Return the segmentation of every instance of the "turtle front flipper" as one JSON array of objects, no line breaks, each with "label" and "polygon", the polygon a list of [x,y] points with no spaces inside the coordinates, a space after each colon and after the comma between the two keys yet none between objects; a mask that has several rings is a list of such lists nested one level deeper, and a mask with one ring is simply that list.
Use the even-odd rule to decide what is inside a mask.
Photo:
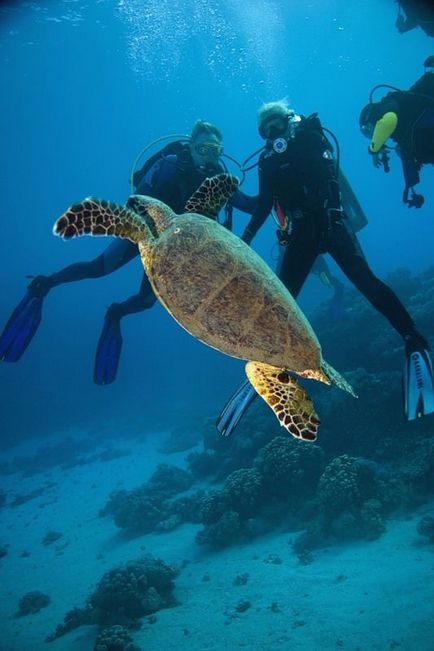
[{"label": "turtle front flipper", "polygon": [[221,209],[239,187],[239,180],[235,177],[229,174],[224,173],[212,177],[206,178],[186,203],[184,212],[200,214],[215,219]]},{"label": "turtle front flipper", "polygon": [[315,441],[317,437],[317,430],[320,422],[311,400],[303,388],[298,384],[297,380],[281,369],[262,363],[249,361],[245,368],[248,379],[259,395],[264,399],[274,412],[282,426],[294,437],[308,441]]},{"label": "turtle front flipper", "polygon": [[135,243],[152,236],[144,217],[123,206],[108,201],[91,198],[87,198],[83,201],[72,205],[54,224],[53,233],[65,239],[69,239],[83,235],[104,236],[115,236],[129,240]]}]

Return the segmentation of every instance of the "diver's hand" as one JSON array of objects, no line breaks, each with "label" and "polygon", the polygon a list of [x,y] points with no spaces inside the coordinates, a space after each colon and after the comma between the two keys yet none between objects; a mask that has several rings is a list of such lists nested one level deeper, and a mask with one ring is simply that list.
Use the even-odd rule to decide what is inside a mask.
[{"label": "diver's hand", "polygon": [[389,152],[389,148],[385,145],[383,145],[378,152],[373,152],[369,146],[368,151],[372,158],[374,166],[377,168],[382,167],[386,173],[390,173],[390,167],[389,163],[390,159]]},{"label": "diver's hand", "polygon": [[241,238],[246,244],[250,245],[251,242],[254,236],[252,232],[247,228],[246,228],[243,233]]},{"label": "diver's hand", "polygon": [[382,165],[381,150],[378,152],[372,152],[370,148],[368,146],[368,152],[371,157],[372,161],[372,162],[375,168],[380,168]]}]

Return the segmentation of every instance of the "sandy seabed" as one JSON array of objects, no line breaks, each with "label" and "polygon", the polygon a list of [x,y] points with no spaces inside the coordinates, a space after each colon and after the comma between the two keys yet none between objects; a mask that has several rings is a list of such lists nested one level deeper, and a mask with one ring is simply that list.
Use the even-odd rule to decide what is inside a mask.
[{"label": "sandy seabed", "polygon": [[[170,564],[187,563],[176,579],[175,596],[180,605],[158,612],[154,624],[144,617],[142,629],[132,633],[135,643],[145,651],[192,651],[248,649],[254,651],[310,651],[343,649],[349,651],[434,651],[434,547],[416,532],[417,520],[434,505],[427,504],[417,512],[388,521],[387,532],[377,541],[353,543],[325,548],[314,553],[312,564],[302,565],[290,547],[297,532],[269,534],[248,543],[212,553],[194,543],[198,525],[184,525],[169,533],[128,538],[115,527],[111,519],[98,517],[98,513],[113,488],[133,488],[144,482],[161,461],[180,465],[186,454],[163,456],[156,451],[160,435],[143,443],[128,443],[129,455],[103,463],[96,462],[63,470],[58,468],[25,479],[19,474],[2,476],[1,485],[8,495],[22,494],[44,486],[44,493],[21,506],[0,508],[0,544],[7,545],[8,553],[0,561],[0,651],[92,651],[97,633],[96,626],[83,626],[51,643],[44,642],[71,608],[83,605],[103,574],[111,568],[149,553]],[[20,617],[15,615],[20,597],[33,589],[50,595],[51,604],[36,614]],[[50,545],[42,545],[43,537],[51,530],[63,532],[62,538]],[[234,585],[235,576],[248,573],[245,585]],[[236,612],[240,601],[250,602],[250,606],[242,612]]]}]

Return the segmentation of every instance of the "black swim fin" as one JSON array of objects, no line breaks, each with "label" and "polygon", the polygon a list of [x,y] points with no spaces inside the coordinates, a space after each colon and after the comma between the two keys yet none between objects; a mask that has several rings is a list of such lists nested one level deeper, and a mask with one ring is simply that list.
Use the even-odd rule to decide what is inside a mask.
[{"label": "black swim fin", "polygon": [[405,415],[408,421],[414,420],[423,416],[434,412],[434,376],[432,363],[429,354],[426,349],[407,351],[403,385],[404,389]]},{"label": "black swim fin", "polygon": [[247,379],[245,381],[231,397],[220,414],[216,422],[216,427],[221,435],[227,437],[231,435],[241,418],[257,395],[256,391]]},{"label": "black swim fin", "polygon": [[121,333],[120,322],[120,318],[109,318],[106,316],[104,320],[104,324],[97,346],[94,368],[94,382],[98,385],[105,385],[113,383],[116,378],[123,341]]},{"label": "black swim fin", "polygon": [[29,345],[39,326],[41,321],[43,300],[43,296],[36,296],[32,291],[27,291],[24,297],[14,310],[7,323],[0,337],[0,360],[7,362],[17,362],[21,357]]}]

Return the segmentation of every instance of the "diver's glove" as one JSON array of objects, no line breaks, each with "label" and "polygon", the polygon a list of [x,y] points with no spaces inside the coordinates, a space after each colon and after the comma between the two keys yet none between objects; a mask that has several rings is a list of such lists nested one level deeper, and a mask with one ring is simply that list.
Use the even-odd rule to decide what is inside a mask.
[{"label": "diver's glove", "polygon": [[377,152],[372,151],[369,145],[368,149],[368,153],[372,158],[373,165],[377,168],[383,167],[385,172],[388,173],[390,170],[389,162],[390,158],[388,152],[388,147],[384,146]]},{"label": "diver's glove", "polygon": [[243,233],[241,238],[246,244],[250,245],[251,242],[254,236],[254,234],[247,228],[246,228]]},{"label": "diver's glove", "polygon": [[368,152],[371,157],[372,162],[374,166],[374,167],[378,168],[381,167],[380,153],[378,152],[372,152],[370,148],[368,146]]}]

